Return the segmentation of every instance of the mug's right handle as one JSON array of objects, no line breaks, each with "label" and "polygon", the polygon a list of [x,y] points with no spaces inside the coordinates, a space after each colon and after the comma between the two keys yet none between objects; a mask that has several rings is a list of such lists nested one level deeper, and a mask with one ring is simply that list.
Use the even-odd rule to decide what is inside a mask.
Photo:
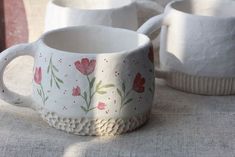
[{"label": "mug's right handle", "polygon": [[[166,15],[164,14],[160,14],[162,15],[155,16],[151,18],[140,27],[137,31],[139,33],[147,35],[149,37],[151,37],[152,34],[161,28],[162,25],[167,25],[165,26],[169,25],[167,21],[166,23]],[[157,68],[155,70],[155,77],[160,78],[166,79],[168,74],[168,73]]]},{"label": "mug's right handle", "polygon": [[34,45],[32,44],[20,44],[11,47],[5,50],[1,53],[0,54],[0,98],[9,103],[16,106],[34,108],[31,97],[29,96],[24,96],[16,93],[8,89],[5,84],[3,80],[3,77],[6,66],[15,58],[19,56],[27,55],[34,56]]}]

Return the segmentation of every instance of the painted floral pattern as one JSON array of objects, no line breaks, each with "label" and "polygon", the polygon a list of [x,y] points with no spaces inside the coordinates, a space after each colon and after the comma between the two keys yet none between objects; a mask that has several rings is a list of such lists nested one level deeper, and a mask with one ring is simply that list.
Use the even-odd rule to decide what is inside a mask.
[{"label": "painted floral pattern", "polygon": [[46,96],[42,85],[41,83],[42,79],[42,71],[41,67],[36,67],[35,69],[34,78],[34,82],[38,85],[39,85],[40,88],[38,89],[37,90],[38,95],[40,96],[44,105],[45,105],[46,101],[48,100],[48,96]]},{"label": "painted floral pattern", "polygon": [[93,71],[94,73],[94,71],[96,64],[96,60],[90,60],[87,58],[83,58],[80,62],[79,60],[75,62],[75,66],[77,70],[78,70],[84,75],[90,75]]},{"label": "painted floral pattern", "polygon": [[137,73],[134,80],[133,85],[133,90],[139,93],[143,93],[145,89],[144,85],[145,83],[145,77],[144,79],[140,73]]},{"label": "painted floral pattern", "polygon": [[124,82],[122,84],[122,89],[117,88],[117,92],[121,99],[120,110],[120,112],[123,108],[124,107],[129,104],[129,103],[133,101],[133,98],[130,98],[129,95],[134,91],[138,93],[143,93],[145,90],[145,85],[144,87],[145,82],[145,78],[139,73],[137,73],[134,79],[133,84],[131,89],[127,90],[126,91],[126,86]]},{"label": "painted floral pattern", "polygon": [[64,83],[63,80],[62,80],[55,74],[59,72],[58,68],[53,64],[52,60],[52,56],[51,56],[47,70],[47,73],[51,75],[50,80],[50,86],[52,87],[54,83],[59,90],[60,88],[60,84],[63,84]]},{"label": "painted floral pattern", "polygon": [[89,58],[84,58],[81,60],[79,60],[74,63],[76,69],[87,78],[88,86],[88,91],[84,90],[84,91],[81,90],[79,85],[78,85],[72,89],[72,95],[81,97],[84,100],[85,104],[85,105],[80,106],[82,110],[86,113],[93,110],[97,108],[97,109],[101,110],[105,109],[106,104],[100,102],[97,107],[92,107],[91,104],[92,100],[96,94],[102,95],[107,93],[106,89],[113,87],[115,86],[112,84],[103,84],[102,80],[98,81],[98,83],[96,83],[96,77],[92,77],[88,75],[90,75],[94,72],[96,65],[96,60],[92,59],[92,60],[87,59]]},{"label": "painted floral pattern", "polygon": [[[136,110],[136,108],[144,102],[151,99],[154,92],[154,78],[150,75],[147,74],[155,72],[153,67],[154,63],[154,55],[153,48],[150,46],[148,53],[145,53],[143,64],[140,62],[139,58],[131,58],[129,63],[128,58],[124,58],[115,69],[110,69],[114,72],[114,76],[109,76],[111,81],[112,82],[106,81],[98,77],[97,73],[105,75],[109,74],[111,75],[110,71],[107,67],[113,62],[106,57],[98,61],[105,61],[98,66],[96,59],[86,58],[86,57],[70,62],[66,59],[60,57],[46,56],[41,55],[42,63],[41,65],[36,65],[35,68],[34,79],[35,93],[43,105],[47,105],[48,108],[55,107],[62,105],[61,109],[65,112],[70,110],[69,105],[61,103],[63,98],[68,99],[69,104],[74,104],[79,113],[87,114],[91,111],[95,110],[104,114],[114,113],[112,111],[119,112],[123,111],[127,105],[129,109]],[[119,66],[127,66],[130,62],[133,64],[135,73],[130,72],[126,73],[126,69],[122,68],[121,70]],[[122,81],[120,86],[114,83],[121,81],[120,80],[121,75],[124,79]],[[78,77],[77,80],[74,76],[77,72]],[[68,89],[66,88],[68,84],[72,84]],[[68,70],[73,70],[73,73],[69,72],[67,73]],[[111,78],[115,78],[113,83]],[[61,95],[62,99],[59,98]],[[46,85],[48,85],[46,89]]]},{"label": "painted floral pattern", "polygon": [[106,104],[102,102],[99,102],[97,106],[97,109],[102,110],[104,110],[106,108]]},{"label": "painted floral pattern", "polygon": [[73,87],[72,94],[74,96],[80,96],[81,95],[81,91],[79,86],[78,86],[74,88]]}]

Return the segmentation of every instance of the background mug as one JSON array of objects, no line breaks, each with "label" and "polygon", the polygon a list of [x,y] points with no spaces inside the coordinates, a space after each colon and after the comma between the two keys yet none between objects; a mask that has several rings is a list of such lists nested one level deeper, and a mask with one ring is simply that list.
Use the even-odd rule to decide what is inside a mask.
[{"label": "background mug", "polygon": [[139,14],[138,16],[138,12],[150,14],[147,17],[155,15],[159,13],[163,10],[161,6],[154,2],[148,1],[142,1],[136,2],[132,0],[79,0],[75,1],[71,0],[52,0],[48,3],[47,7],[45,23],[45,31],[49,31],[49,30],[71,26],[84,25],[102,25],[114,27],[130,29],[131,30],[135,30],[139,27],[138,18],[143,15]]},{"label": "background mug", "polygon": [[[38,111],[43,119],[51,126],[64,131],[80,135],[114,135],[134,130],[144,124],[149,118],[154,95],[155,85],[153,48],[150,39],[145,35],[132,31],[123,29],[100,26],[78,26],[64,28],[47,32],[40,39],[33,43],[16,45],[4,51],[0,55],[0,95],[2,99],[14,105],[33,108]],[[3,82],[3,78],[4,70],[8,63],[16,57],[22,55],[29,55],[34,57],[34,77],[32,85],[33,93],[29,96],[22,96],[8,89]],[[152,27],[146,27],[147,30]]]},{"label": "background mug", "polygon": [[148,33],[162,26],[160,49],[160,69],[157,73],[158,77],[166,79],[168,85],[174,88],[193,93],[211,95],[222,95],[235,94],[235,26],[235,2],[230,0],[206,0],[208,1],[200,0],[191,0],[187,1],[175,1],[170,3],[166,6],[164,14],[154,17],[140,29],[144,28],[150,24],[152,24],[152,28]]}]

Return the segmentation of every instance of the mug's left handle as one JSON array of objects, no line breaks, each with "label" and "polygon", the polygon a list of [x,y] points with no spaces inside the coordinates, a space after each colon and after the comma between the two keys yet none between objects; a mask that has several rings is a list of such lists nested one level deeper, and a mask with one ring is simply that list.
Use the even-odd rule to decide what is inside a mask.
[{"label": "mug's left handle", "polygon": [[3,51],[0,55],[0,98],[9,103],[16,106],[34,108],[31,97],[29,96],[24,96],[16,93],[8,89],[5,84],[3,80],[3,77],[6,66],[14,59],[19,56],[21,56],[28,55],[33,57],[35,51],[34,44],[20,44],[11,47]]}]

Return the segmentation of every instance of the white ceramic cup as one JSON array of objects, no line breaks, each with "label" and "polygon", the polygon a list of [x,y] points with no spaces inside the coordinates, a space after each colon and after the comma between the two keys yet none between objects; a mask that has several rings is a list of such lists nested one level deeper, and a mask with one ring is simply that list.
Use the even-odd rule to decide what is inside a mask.
[{"label": "white ceramic cup", "polygon": [[152,22],[152,31],[162,26],[160,49],[160,71],[157,73],[160,78],[165,78],[169,86],[188,92],[210,95],[222,95],[235,94],[235,15],[235,2],[230,0],[189,0],[187,1],[175,1],[168,4],[163,14],[153,18],[141,28],[145,28],[145,25],[148,26]]},{"label": "white ceramic cup", "polygon": [[114,27],[130,29],[131,30],[135,30],[139,27],[138,20],[138,10],[152,10],[156,13],[156,10],[162,11],[161,7],[157,3],[149,1],[144,1],[136,2],[132,0],[75,0],[77,1],[71,0],[51,0],[48,4],[46,13],[45,24],[45,31],[48,31],[54,29],[66,27],[70,26],[85,25],[102,25]]},{"label": "white ceramic cup", "polygon": [[[149,117],[154,95],[154,81],[155,83],[153,49],[150,39],[145,35],[132,31],[118,28],[114,28],[102,26],[74,26],[50,31],[46,33],[34,43],[16,45],[4,51],[0,54],[0,98],[14,105],[24,107],[29,107],[37,110],[45,121],[51,126],[64,131],[80,135],[112,135],[119,134],[136,129],[145,123]],[[33,93],[29,96],[23,96],[8,89],[3,82],[3,76],[5,67],[15,58],[22,55],[29,55],[33,57],[35,61],[34,66],[34,77],[32,85]]]}]

